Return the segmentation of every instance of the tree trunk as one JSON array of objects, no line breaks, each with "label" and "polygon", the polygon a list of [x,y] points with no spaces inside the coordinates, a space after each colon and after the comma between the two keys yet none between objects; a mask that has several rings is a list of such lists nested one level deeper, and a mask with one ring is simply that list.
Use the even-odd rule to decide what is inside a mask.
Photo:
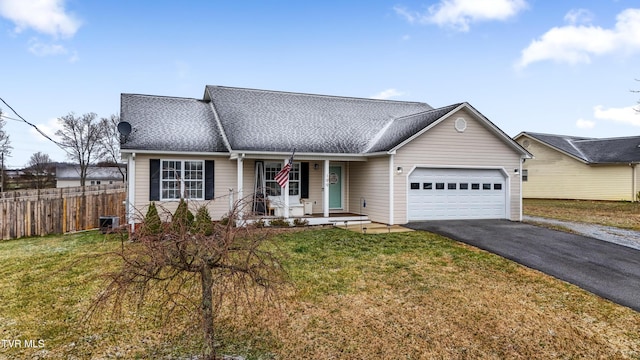
[{"label": "tree trunk", "polygon": [[211,269],[204,264],[201,271],[202,301],[202,314],[204,342],[203,355],[205,360],[215,360],[215,345],[213,319],[213,300],[212,296],[213,278]]}]

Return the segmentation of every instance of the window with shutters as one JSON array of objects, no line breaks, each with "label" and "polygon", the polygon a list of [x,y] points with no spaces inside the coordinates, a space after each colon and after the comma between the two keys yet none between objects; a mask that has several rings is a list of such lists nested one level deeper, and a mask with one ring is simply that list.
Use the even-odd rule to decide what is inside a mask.
[{"label": "window with shutters", "polygon": [[181,193],[185,199],[204,200],[204,161],[200,160],[191,160],[187,161],[175,160],[162,160],[161,164],[160,179],[160,188],[161,200],[181,199]]}]

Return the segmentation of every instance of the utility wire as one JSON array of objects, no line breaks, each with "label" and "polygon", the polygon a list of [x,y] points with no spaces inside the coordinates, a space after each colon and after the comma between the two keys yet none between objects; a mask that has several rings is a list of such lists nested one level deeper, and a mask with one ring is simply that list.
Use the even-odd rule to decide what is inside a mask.
[{"label": "utility wire", "polygon": [[[25,119],[20,115],[1,97],[0,96],[0,101],[1,101],[21,120],[32,127],[39,133],[47,139],[55,144],[64,151],[69,154],[69,153],[65,146],[62,144],[56,141],[49,136],[38,128],[37,126],[31,123]],[[4,116],[3,114],[3,117],[13,120],[17,120]]]}]

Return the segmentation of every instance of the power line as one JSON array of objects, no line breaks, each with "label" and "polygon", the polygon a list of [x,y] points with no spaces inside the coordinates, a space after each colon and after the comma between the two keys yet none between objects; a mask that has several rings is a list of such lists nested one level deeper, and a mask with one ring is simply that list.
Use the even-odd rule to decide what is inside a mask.
[{"label": "power line", "polygon": [[[6,105],[20,120],[34,128],[35,130],[47,139],[55,144],[64,151],[68,154],[70,154],[69,153],[65,146],[62,144],[56,141],[50,137],[36,126],[25,119],[14,110],[4,99],[0,97],[0,101]],[[14,120],[19,121],[16,119],[10,118],[3,115],[3,117],[7,118],[11,120]]]}]

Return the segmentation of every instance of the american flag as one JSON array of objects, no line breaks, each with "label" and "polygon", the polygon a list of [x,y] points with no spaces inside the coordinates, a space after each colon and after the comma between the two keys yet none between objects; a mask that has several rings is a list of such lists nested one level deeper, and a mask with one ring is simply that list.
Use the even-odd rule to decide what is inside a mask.
[{"label": "american flag", "polygon": [[281,171],[276,174],[275,178],[274,178],[277,183],[283,188],[285,187],[289,180],[289,174],[291,170],[293,161],[294,153],[295,155],[295,149],[289,160],[285,166],[281,169]]}]

